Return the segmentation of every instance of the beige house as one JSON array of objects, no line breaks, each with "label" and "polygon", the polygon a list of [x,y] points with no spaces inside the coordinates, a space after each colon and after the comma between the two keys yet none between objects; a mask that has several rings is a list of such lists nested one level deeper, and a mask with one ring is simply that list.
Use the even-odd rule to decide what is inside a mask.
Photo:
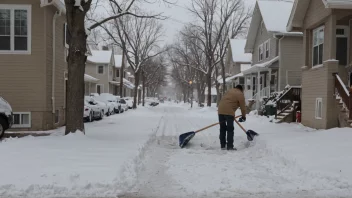
[{"label": "beige house", "polygon": [[12,106],[14,113],[14,126],[15,130],[48,130],[65,124],[65,84],[66,52],[64,31],[65,25],[65,7],[61,0],[53,0],[50,6],[47,1],[33,0],[0,0],[0,43],[0,95],[6,99]]},{"label": "beige house", "polygon": [[295,0],[292,12],[288,23],[287,30],[295,32],[300,31],[304,33],[303,53],[302,72],[302,123],[307,126],[319,129],[326,129],[341,126],[350,126],[352,118],[352,95],[349,89],[352,84],[352,42],[351,38],[352,34],[352,2],[349,0]]},{"label": "beige house", "polygon": [[[252,60],[252,54],[250,53],[245,53],[244,50],[246,42],[246,40],[244,39],[230,39],[230,40],[228,48],[229,49],[226,55],[225,68],[226,76],[228,76],[225,80],[227,85],[227,89],[229,89],[237,85],[242,85],[243,87],[245,86],[244,79],[243,71],[244,71],[250,68]],[[222,79],[220,79],[218,83],[222,83]],[[247,99],[249,99],[248,96]]]},{"label": "beige house", "polygon": [[[109,82],[114,86],[112,94],[124,97],[127,97],[132,96],[133,90],[135,86],[133,82],[134,82],[132,77],[131,79],[131,75],[133,77],[128,70],[130,69],[126,68],[128,69],[125,68],[123,72],[121,69],[122,63],[123,60],[122,55],[114,55],[115,65],[114,69],[113,70],[113,80]],[[123,93],[120,93],[120,79],[123,75]],[[127,61],[125,61],[125,65],[127,65]]]},{"label": "beige house", "polygon": [[109,82],[114,80],[113,79],[113,73],[115,65],[115,63],[113,51],[109,50],[91,50],[92,55],[87,57],[86,68],[85,73],[90,76],[96,79],[99,79],[94,83],[90,83],[86,89],[90,90],[89,93],[99,93],[97,94],[106,93],[113,93],[114,85]]},{"label": "beige house", "polygon": [[242,72],[245,79],[246,95],[256,100],[257,108],[259,108],[261,99],[269,97],[272,92],[282,91],[287,85],[294,86],[301,86],[301,68],[300,68],[302,57],[303,35],[300,31],[296,31],[290,32],[286,31],[287,23],[293,6],[293,2],[287,1],[280,1],[274,0],[270,1],[266,0],[258,0],[256,3],[248,34],[245,46],[245,53],[252,53],[252,64],[250,68]]}]

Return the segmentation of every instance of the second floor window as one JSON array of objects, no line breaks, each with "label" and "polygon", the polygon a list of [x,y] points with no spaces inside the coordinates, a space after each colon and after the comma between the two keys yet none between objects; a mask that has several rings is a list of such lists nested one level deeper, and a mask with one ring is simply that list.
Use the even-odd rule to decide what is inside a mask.
[{"label": "second floor window", "polygon": [[323,62],[322,58],[323,59],[324,41],[324,27],[319,27],[313,31],[313,67],[319,65],[321,65]]},{"label": "second floor window", "polygon": [[120,70],[118,68],[116,71],[116,77],[120,77]]},{"label": "second floor window", "polygon": [[269,42],[271,40],[266,41],[264,45],[265,45],[265,58],[269,58],[270,54],[270,47],[268,46],[270,46]]},{"label": "second floor window", "polygon": [[97,73],[100,74],[104,74],[104,66],[101,65],[97,67]]},{"label": "second floor window", "polygon": [[0,5],[0,52],[21,53],[29,53],[30,51],[31,40],[30,36],[31,28],[30,11],[31,6],[21,5]]},{"label": "second floor window", "polygon": [[263,59],[263,44],[259,46],[258,49],[258,55],[259,53],[258,61],[262,61]]}]

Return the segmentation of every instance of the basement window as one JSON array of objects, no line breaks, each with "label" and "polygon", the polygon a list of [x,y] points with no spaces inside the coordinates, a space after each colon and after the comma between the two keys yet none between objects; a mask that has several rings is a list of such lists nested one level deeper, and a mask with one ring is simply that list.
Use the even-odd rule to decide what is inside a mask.
[{"label": "basement window", "polygon": [[12,128],[30,128],[31,126],[31,113],[29,112],[14,112],[13,115],[13,124]]}]

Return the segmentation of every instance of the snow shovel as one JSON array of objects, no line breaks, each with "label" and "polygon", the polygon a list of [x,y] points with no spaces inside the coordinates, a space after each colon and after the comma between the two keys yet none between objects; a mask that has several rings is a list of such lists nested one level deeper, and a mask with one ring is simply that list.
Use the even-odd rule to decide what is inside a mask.
[{"label": "snow shovel", "polygon": [[246,131],[240,123],[235,119],[235,121],[246,134],[247,136],[248,141],[253,141],[255,136],[259,136],[259,134],[252,130],[250,130]]},{"label": "snow shovel", "polygon": [[[196,135],[196,133],[200,132],[217,125],[221,123],[215,123],[213,124],[203,128],[196,131],[188,132],[180,135],[179,138],[179,146],[182,148],[187,145],[190,140]],[[235,122],[237,118],[241,117],[242,116],[238,116],[234,118]]]}]

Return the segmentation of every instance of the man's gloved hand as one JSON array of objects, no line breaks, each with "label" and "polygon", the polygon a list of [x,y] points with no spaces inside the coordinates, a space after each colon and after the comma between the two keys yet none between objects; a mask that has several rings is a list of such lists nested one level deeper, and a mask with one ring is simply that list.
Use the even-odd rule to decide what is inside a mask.
[{"label": "man's gloved hand", "polygon": [[240,117],[238,121],[241,122],[245,122],[246,121],[246,117],[242,116],[243,117]]}]

